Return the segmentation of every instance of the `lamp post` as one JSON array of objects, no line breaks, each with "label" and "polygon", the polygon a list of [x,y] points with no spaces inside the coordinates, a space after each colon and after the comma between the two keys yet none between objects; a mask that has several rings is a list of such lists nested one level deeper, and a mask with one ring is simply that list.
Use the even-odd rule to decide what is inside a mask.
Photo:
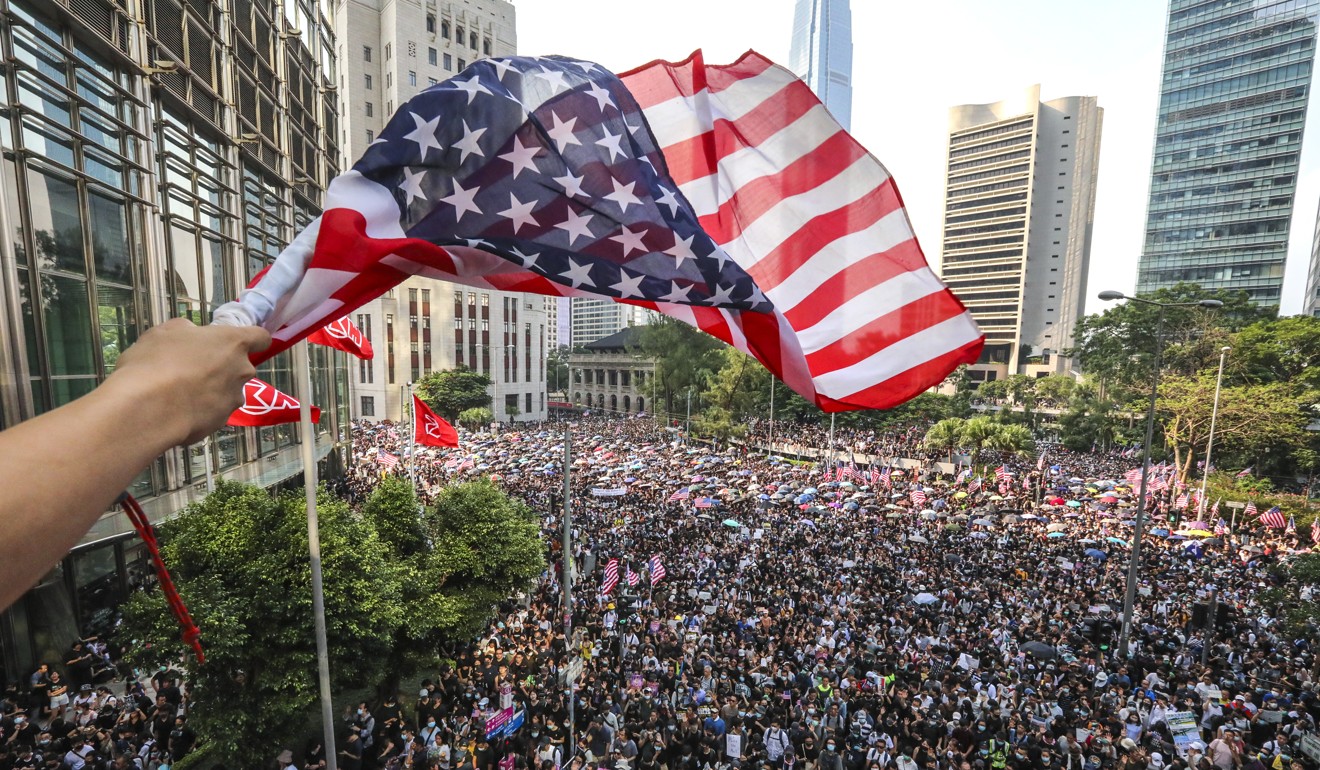
[{"label": "lamp post", "polygon": [[1206,502],[1206,491],[1209,474],[1211,470],[1211,461],[1213,444],[1225,362],[1227,353],[1232,349],[1229,345],[1221,348],[1211,422],[1209,430],[1202,482],[1200,491],[1198,509],[1198,519],[1204,522],[1204,514]]},{"label": "lamp post", "polygon": [[1148,499],[1148,479],[1162,351],[1162,333],[1166,308],[1172,307],[1200,307],[1211,309],[1223,306],[1221,301],[1209,299],[1195,302],[1165,303],[1138,297],[1131,297],[1117,291],[1107,290],[1099,293],[1099,299],[1109,301],[1124,299],[1154,306],[1158,308],[1151,390],[1147,409],[1145,438],[1143,446],[1142,475],[1134,527],[1124,601],[1122,624],[1117,654],[1127,657],[1131,656],[1130,644],[1137,579],[1141,564],[1141,552],[1146,510]]}]

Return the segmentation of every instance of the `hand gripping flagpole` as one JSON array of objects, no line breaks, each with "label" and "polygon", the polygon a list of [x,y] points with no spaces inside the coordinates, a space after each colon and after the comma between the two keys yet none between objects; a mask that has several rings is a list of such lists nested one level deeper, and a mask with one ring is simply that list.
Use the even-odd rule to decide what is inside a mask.
[{"label": "hand gripping flagpole", "polygon": [[297,371],[302,392],[300,400],[301,457],[303,461],[314,620],[317,655],[318,678],[326,765],[326,770],[337,770],[337,755],[335,750],[334,721],[330,677],[319,527],[317,512],[317,490],[318,484],[315,454],[315,432],[311,417],[312,390],[308,348],[309,343],[304,341],[293,348],[294,364]]}]

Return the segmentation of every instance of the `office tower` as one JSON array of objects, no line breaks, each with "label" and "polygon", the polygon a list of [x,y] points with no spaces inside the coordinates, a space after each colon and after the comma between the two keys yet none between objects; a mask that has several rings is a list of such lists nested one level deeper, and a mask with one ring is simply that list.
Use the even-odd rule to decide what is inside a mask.
[{"label": "office tower", "polygon": [[[6,57],[0,171],[0,288],[5,296],[0,331],[7,357],[0,385],[0,426],[7,427],[68,402],[96,388],[142,331],[177,315],[207,324],[215,307],[232,298],[320,210],[324,185],[340,168],[332,34],[327,5],[304,0],[78,0],[7,0],[0,25]],[[62,660],[70,639],[110,631],[115,608],[149,571],[145,547],[123,514],[106,513],[71,553],[16,604],[0,614],[0,682],[26,677],[36,660]],[[302,474],[297,425],[269,428],[225,428],[205,443],[166,452],[129,486],[153,521],[167,519],[207,492],[207,474],[271,487]],[[312,393],[303,393],[286,352],[260,368],[259,377],[322,408],[314,450],[328,476],[343,464],[348,424],[344,353],[312,346]]]},{"label": "office tower", "polygon": [[970,311],[988,339],[981,360],[971,368],[973,379],[987,381],[1015,374],[1041,375],[1068,372],[1072,363],[1058,354],[1072,345],[1072,333],[1084,310],[1103,111],[1094,97],[1066,97],[1041,103],[1039,84],[1013,99],[990,104],[957,106],[950,110],[941,276]]},{"label": "office tower", "polygon": [[1320,317],[1320,214],[1318,214],[1313,235],[1312,246],[1303,306],[1303,314]]},{"label": "office tower", "polygon": [[[492,412],[497,420],[546,418],[545,360],[548,322],[543,296],[474,288],[414,275],[382,297],[363,306],[353,316],[375,347],[377,359],[354,364],[352,416],[370,420],[407,418],[407,386],[428,373],[462,365],[483,372],[491,378]],[[400,106],[417,93],[460,72],[473,62],[488,56],[508,56],[516,54],[515,8],[504,0],[346,0],[335,20],[342,53],[340,90],[344,96],[342,137],[346,166],[354,162]]]},{"label": "office tower", "polygon": [[852,38],[850,0],[796,0],[789,66],[794,73],[808,84],[842,126],[850,130],[852,94]]},{"label": "office tower", "polygon": [[648,325],[657,315],[652,311],[631,305],[616,302],[611,299],[601,299],[586,297],[572,297],[571,303],[570,343],[575,349],[601,339],[628,327]]},{"label": "office tower", "polygon": [[1280,301],[1316,41],[1317,0],[1247,3],[1195,0],[1170,0],[1145,236],[1137,277],[1138,294],[1190,281],[1209,289],[1245,290],[1257,305],[1278,305]]}]

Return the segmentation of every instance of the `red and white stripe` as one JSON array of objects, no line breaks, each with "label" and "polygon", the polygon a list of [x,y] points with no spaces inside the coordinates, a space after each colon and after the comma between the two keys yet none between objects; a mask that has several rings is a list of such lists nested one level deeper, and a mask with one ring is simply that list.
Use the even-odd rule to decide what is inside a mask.
[{"label": "red and white stripe", "polygon": [[604,571],[604,575],[600,590],[600,594],[609,594],[618,585],[619,579],[619,563],[617,558],[611,558],[607,564]]},{"label": "red and white stripe", "polygon": [[667,576],[667,571],[663,565],[659,554],[655,554],[651,558],[649,562],[650,584],[654,585]]},{"label": "red and white stripe", "polygon": [[[962,304],[928,267],[896,187],[883,166],[837,124],[807,87],[789,71],[752,52],[728,66],[706,66],[699,52],[681,63],[656,62],[619,76],[642,108],[674,180],[696,209],[701,225],[776,306],[772,314],[636,300],[630,302],[682,320],[752,355],[794,390],[827,411],[895,407],[942,380],[955,366],[977,360],[985,339]],[[266,358],[416,274],[504,291],[589,296],[480,249],[439,246],[403,236],[393,193],[351,170],[332,180],[325,197],[326,212],[295,238],[260,284],[243,294],[243,312],[216,314],[232,324],[260,320],[276,339]]]}]

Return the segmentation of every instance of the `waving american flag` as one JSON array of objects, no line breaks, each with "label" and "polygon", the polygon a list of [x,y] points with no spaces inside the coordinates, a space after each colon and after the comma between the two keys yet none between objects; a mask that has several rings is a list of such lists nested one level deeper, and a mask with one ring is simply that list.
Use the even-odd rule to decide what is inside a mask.
[{"label": "waving american flag", "polygon": [[927,266],[894,183],[882,165],[838,125],[803,82],[754,52],[727,66],[706,66],[699,52],[681,63],[656,62],[617,77],[596,64],[559,57],[486,59],[402,105],[355,166],[328,185],[324,214],[303,231],[255,285],[215,314],[219,323],[261,323],[276,337],[265,358],[415,275],[510,291],[609,297],[676,317],[752,355],[797,392],[827,411],[894,407],[940,381],[959,364],[975,361],[985,340],[966,310]]}]

